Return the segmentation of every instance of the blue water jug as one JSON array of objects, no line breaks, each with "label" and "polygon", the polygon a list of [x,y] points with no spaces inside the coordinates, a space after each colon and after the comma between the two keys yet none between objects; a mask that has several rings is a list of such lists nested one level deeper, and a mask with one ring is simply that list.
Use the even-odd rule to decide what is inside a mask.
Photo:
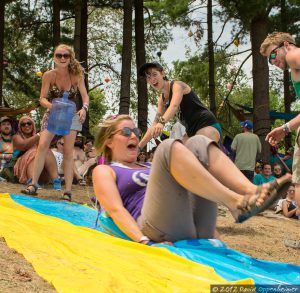
[{"label": "blue water jug", "polygon": [[75,102],[68,100],[69,92],[65,91],[62,98],[57,98],[53,99],[52,103],[52,107],[50,111],[48,122],[48,131],[49,131],[58,135],[68,135],[70,132],[71,125],[72,123],[72,119],[75,114],[76,108]]}]

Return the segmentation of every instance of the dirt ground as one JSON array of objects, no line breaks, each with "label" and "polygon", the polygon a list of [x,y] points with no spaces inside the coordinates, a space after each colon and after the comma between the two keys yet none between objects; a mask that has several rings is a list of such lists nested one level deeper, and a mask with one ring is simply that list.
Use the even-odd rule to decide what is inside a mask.
[{"label": "dirt ground", "polygon": [[[300,250],[284,247],[284,239],[300,239],[300,221],[287,219],[281,216],[276,215],[271,211],[266,211],[263,216],[257,216],[242,224],[235,224],[232,218],[226,208],[220,207],[218,221],[218,229],[222,241],[231,248],[247,254],[258,259],[295,264],[300,266]],[[47,292],[56,292],[52,286],[36,274],[32,266],[19,254],[15,250],[8,248],[4,239],[0,237],[0,293]],[[74,201],[81,204],[85,203],[89,203],[89,197],[93,195],[92,187],[83,187],[75,186],[73,194]],[[9,193],[20,194],[20,190],[24,187],[21,185],[0,182],[0,193]],[[57,194],[53,194],[51,187],[47,187],[39,191],[40,197],[50,200],[58,200]]]}]

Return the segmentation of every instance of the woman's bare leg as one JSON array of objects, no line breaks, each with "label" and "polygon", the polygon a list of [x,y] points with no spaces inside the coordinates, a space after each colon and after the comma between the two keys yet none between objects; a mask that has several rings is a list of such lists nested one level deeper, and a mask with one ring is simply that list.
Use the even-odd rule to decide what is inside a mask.
[{"label": "woman's bare leg", "polygon": [[47,171],[49,175],[52,180],[58,178],[59,178],[57,167],[57,164],[54,156],[51,150],[49,148],[48,151],[46,154],[45,164],[45,168]]},{"label": "woman's bare leg", "polygon": [[[256,192],[257,186],[248,180],[245,176],[235,165],[230,159],[230,158],[223,153],[216,145],[210,144],[208,151],[208,159],[209,157],[208,166],[208,170],[217,180],[222,182],[226,186],[232,190],[240,194],[247,194]],[[196,139],[196,135],[187,141],[185,145],[195,154],[196,154],[199,149],[203,148],[201,141]],[[225,172],[224,167],[226,167],[226,169],[231,171]]]},{"label": "woman's bare leg", "polygon": [[203,135],[209,138],[218,143],[220,140],[220,134],[218,130],[214,127],[212,126],[208,126],[203,128],[202,128],[197,131],[196,134],[197,135]]},{"label": "woman's bare leg", "polygon": [[[243,204],[244,194],[240,194],[233,191],[224,185],[220,174],[218,179],[206,169],[204,167],[195,157],[195,155],[179,142],[175,142],[172,147],[170,169],[172,175],[178,183],[191,192],[206,199],[226,205],[231,211],[236,210]],[[263,203],[264,199],[268,195],[269,184],[263,185],[261,194],[258,199],[254,191],[247,194],[253,194],[252,198],[255,200],[258,205]],[[232,164],[227,164],[227,161],[224,161],[221,169],[224,174],[232,174]],[[209,157],[211,154],[210,150],[214,148],[218,150],[217,146],[211,145],[208,147]],[[231,176],[231,180],[234,181],[235,177]]]},{"label": "woman's bare leg", "polygon": [[71,192],[73,179],[73,172],[74,162],[73,155],[74,145],[77,133],[77,131],[71,130],[69,134],[65,136],[64,137],[64,164],[63,166],[64,170],[65,186],[65,190],[69,192]]},{"label": "woman's bare leg", "polygon": [[50,145],[51,142],[54,136],[55,135],[47,130],[41,131],[39,143],[34,161],[34,168],[32,180],[32,184],[35,185],[37,184],[41,173],[44,168],[46,155],[49,149]]}]

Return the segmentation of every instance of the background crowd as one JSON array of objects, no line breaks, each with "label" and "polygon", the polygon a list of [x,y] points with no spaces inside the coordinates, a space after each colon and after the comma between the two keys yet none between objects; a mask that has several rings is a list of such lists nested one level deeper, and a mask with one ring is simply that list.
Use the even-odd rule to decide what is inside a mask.
[{"label": "background crowd", "polygon": [[[16,183],[27,184],[31,183],[33,170],[33,162],[40,136],[36,128],[34,120],[28,116],[24,116],[17,122],[5,116],[0,118],[0,153],[1,157],[0,172],[0,180]],[[272,181],[288,172],[292,173],[293,148],[289,148],[285,154],[279,152],[279,145],[272,149],[270,159],[267,163],[258,160],[261,147],[258,137],[252,132],[253,124],[250,120],[241,122],[242,132],[233,139],[230,150],[223,148],[224,152],[233,160],[238,168],[244,173],[246,177],[256,185],[260,185]],[[90,182],[91,171],[101,160],[97,156],[93,143],[93,138],[86,139],[79,133],[76,138],[74,146],[73,158],[74,162],[73,171],[73,184],[84,186]],[[44,185],[52,183],[53,189],[60,190],[56,185],[56,178],[60,178],[63,184],[64,180],[63,164],[64,162],[63,152],[64,142],[64,137],[55,136],[47,153],[45,166],[39,181],[39,188]],[[295,188],[291,185],[287,193],[285,198],[280,199],[275,208],[275,213],[281,213],[288,218],[299,219],[300,212],[295,201]],[[142,163],[147,162],[152,162],[156,146],[148,151],[142,150],[138,156],[138,162]]]},{"label": "background crowd", "polygon": [[[0,174],[0,180],[29,185],[32,180],[33,172],[33,164],[37,149],[37,146],[40,138],[40,134],[37,130],[34,120],[28,116],[24,116],[17,122],[6,116],[0,118],[0,153],[1,157]],[[78,134],[75,141],[74,147],[73,158],[74,162],[73,171],[74,176],[73,180],[73,184],[78,184],[82,186],[87,184],[86,180],[93,166],[96,166],[97,158],[92,138],[87,139],[79,134]],[[63,137],[55,136],[47,152],[44,168],[39,180],[39,189],[42,185],[52,183],[53,189],[60,190],[60,185],[56,185],[58,177],[64,183],[64,173],[63,169],[64,159],[63,153],[64,141]]]}]

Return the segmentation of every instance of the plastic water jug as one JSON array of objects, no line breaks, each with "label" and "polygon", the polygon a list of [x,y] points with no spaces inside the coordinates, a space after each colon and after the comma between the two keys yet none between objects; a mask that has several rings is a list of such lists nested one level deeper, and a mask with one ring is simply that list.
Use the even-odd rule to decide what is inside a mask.
[{"label": "plastic water jug", "polygon": [[62,98],[57,98],[53,99],[49,117],[48,122],[48,131],[49,131],[58,135],[68,135],[70,132],[71,125],[73,116],[75,115],[76,107],[75,103],[72,101],[68,100],[69,92],[65,91]]}]

